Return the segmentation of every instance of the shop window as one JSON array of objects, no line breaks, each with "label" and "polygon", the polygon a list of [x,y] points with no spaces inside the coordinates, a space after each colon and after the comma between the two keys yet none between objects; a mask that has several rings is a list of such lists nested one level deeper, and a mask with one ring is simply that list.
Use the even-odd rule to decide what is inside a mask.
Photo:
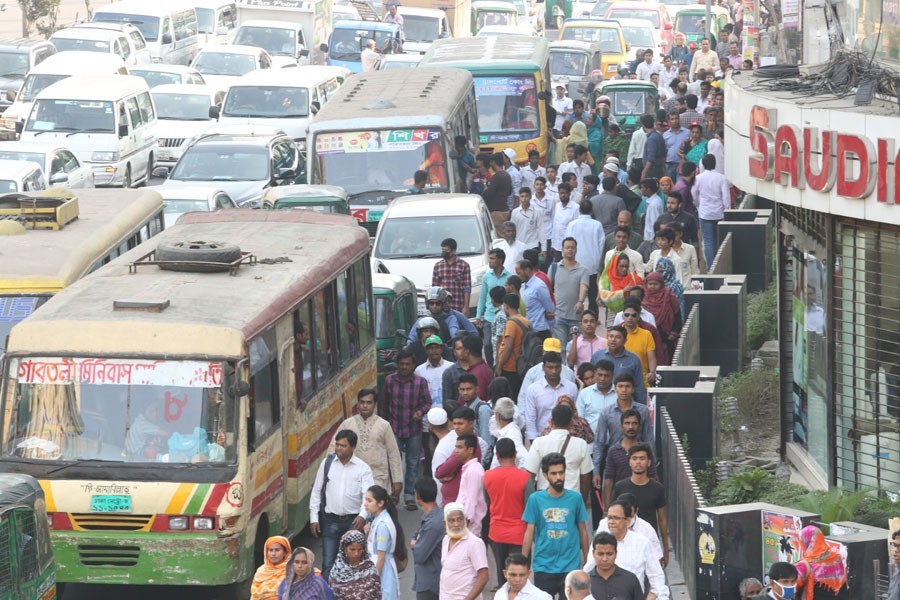
[{"label": "shop window", "polygon": [[250,378],[251,420],[253,427],[250,433],[251,441],[262,438],[266,434],[277,426],[280,420],[280,408],[278,378],[278,349],[274,329],[270,329],[250,342]]}]

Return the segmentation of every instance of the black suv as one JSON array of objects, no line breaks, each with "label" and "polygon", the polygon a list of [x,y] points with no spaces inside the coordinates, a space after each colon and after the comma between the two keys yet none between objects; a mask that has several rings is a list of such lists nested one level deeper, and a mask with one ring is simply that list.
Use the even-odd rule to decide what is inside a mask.
[{"label": "black suv", "polygon": [[23,38],[8,40],[0,40],[0,111],[3,111],[10,106],[21,86],[28,71],[48,57],[56,53],[55,47],[48,41]]}]

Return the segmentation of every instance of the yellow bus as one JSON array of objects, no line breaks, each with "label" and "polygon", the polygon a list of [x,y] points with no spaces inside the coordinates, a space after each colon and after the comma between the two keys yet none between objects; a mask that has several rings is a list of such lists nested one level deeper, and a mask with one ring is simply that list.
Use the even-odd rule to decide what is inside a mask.
[{"label": "yellow bus", "polygon": [[548,142],[547,133],[552,124],[547,121],[547,105],[551,100],[549,61],[549,44],[545,38],[522,36],[486,36],[478,37],[440,39],[433,42],[419,63],[421,67],[448,67],[470,71],[474,79],[477,107],[480,151],[486,153],[500,152],[511,147],[516,153],[516,163],[527,164],[529,151],[538,150],[543,164],[546,157]]},{"label": "yellow bus", "polygon": [[247,582],[262,559],[264,540],[272,534],[296,535],[308,522],[308,504],[316,469],[341,421],[350,414],[357,390],[377,383],[368,236],[352,217],[304,211],[256,211],[236,209],[183,215],[177,224],[61,292],[11,331],[2,383],[0,471],[26,472],[39,479],[46,497],[59,582],[171,585],[233,585],[231,591],[246,600]]},{"label": "yellow bus", "polygon": [[39,193],[0,196],[0,353],[11,328],[32,313],[52,295],[163,230],[163,199],[158,193],[147,189],[127,190],[78,189],[75,193],[59,189],[51,189]]}]

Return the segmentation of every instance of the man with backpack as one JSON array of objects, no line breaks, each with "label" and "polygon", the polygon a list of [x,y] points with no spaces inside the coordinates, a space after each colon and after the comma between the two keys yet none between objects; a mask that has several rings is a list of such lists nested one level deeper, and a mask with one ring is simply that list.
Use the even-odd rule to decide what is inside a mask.
[{"label": "man with backpack", "polygon": [[522,356],[522,348],[526,333],[534,333],[530,322],[519,313],[520,297],[516,294],[506,294],[503,309],[507,318],[494,375],[505,377],[510,383],[512,393],[518,395],[522,379],[518,371],[519,360]]},{"label": "man with backpack", "polygon": [[[547,338],[539,349],[539,353],[525,373],[522,379],[521,389],[517,397],[516,421],[523,424],[525,399],[526,393],[530,385],[538,381],[544,377],[543,366],[542,360],[544,355],[548,353],[562,353],[562,346],[560,340],[553,338]],[[576,383],[576,373],[564,362],[562,365],[561,378],[572,383]]]}]

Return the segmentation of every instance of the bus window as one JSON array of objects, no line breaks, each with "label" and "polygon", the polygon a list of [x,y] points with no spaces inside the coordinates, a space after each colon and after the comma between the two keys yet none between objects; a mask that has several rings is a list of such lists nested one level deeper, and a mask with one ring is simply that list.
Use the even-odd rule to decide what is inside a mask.
[{"label": "bus window", "polygon": [[253,439],[259,439],[278,424],[280,420],[278,385],[277,345],[274,330],[270,329],[255,339],[250,344],[250,382],[251,412],[254,426]]},{"label": "bus window", "polygon": [[358,317],[349,310],[351,300],[348,295],[352,290],[348,290],[347,281],[350,271],[348,270],[340,274],[336,279],[337,292],[339,333],[338,337],[340,356],[340,368],[344,367],[350,359],[358,354]]},{"label": "bus window", "polygon": [[19,557],[19,584],[26,584],[34,580],[38,573],[37,554],[37,537],[34,511],[28,508],[17,508],[14,512],[17,531],[17,550]]},{"label": "bus window", "polygon": [[298,407],[304,409],[313,392],[315,372],[312,367],[314,363],[313,351],[310,344],[311,333],[310,302],[305,302],[293,313],[294,353],[294,377],[296,398]]},{"label": "bus window", "polygon": [[316,381],[316,390],[321,389],[325,381],[329,380],[336,370],[336,363],[333,346],[334,334],[332,330],[333,320],[332,295],[330,286],[316,293],[314,301],[314,313],[312,335],[312,343],[315,347],[315,360],[317,368]]},{"label": "bus window", "polygon": [[370,271],[367,259],[362,259],[353,266],[354,276],[353,281],[355,292],[355,300],[357,308],[359,341],[359,347],[364,348],[371,342],[373,325],[371,317],[372,311],[370,298],[367,290],[370,289]]}]

